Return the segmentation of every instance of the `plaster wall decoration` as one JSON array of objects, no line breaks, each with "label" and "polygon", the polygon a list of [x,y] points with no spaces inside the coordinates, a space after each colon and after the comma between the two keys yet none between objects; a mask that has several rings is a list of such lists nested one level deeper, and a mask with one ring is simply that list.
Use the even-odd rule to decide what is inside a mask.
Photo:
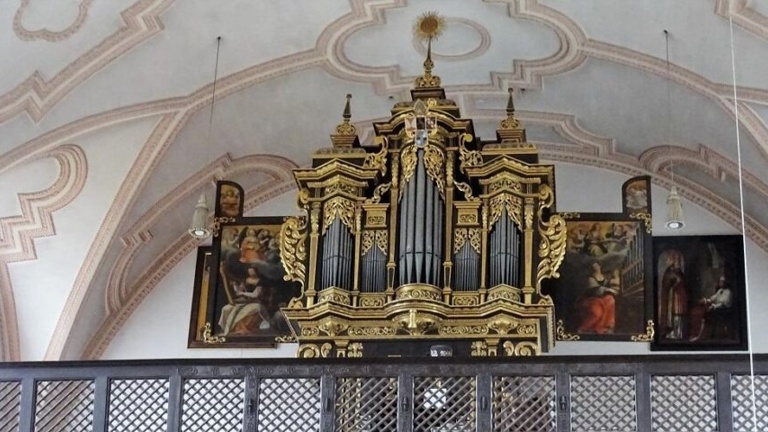
[{"label": "plaster wall decoration", "polygon": [[[61,25],[61,23],[56,23],[52,25],[34,29],[27,28],[24,23],[25,19],[25,13],[28,13],[28,9],[40,11],[44,6],[40,5],[30,8],[30,4],[36,2],[33,0],[22,0],[14,16],[13,25],[13,30],[20,39],[29,41],[41,39],[51,42],[59,41],[68,38],[79,30],[85,21],[88,13],[88,10],[93,0],[80,0],[79,4],[72,0],[65,3],[70,3],[70,8],[76,9],[75,18],[67,25]],[[62,28],[59,30],[53,30],[50,28]],[[35,3],[43,3],[39,0]],[[66,16],[71,14],[60,14]]]},{"label": "plaster wall decoration", "polygon": [[159,16],[174,0],[140,0],[120,14],[125,26],[84,54],[47,80],[41,73],[35,72],[16,87],[0,96],[0,122],[4,122],[21,113],[26,113],[34,122],[39,122],[48,111],[74,88],[111,62],[162,30],[162,25]]},{"label": "plaster wall decoration", "polygon": [[739,26],[759,37],[768,41],[768,10],[766,7],[759,2],[751,2],[754,4],[748,5],[748,0],[716,0],[715,5],[715,13],[720,16],[727,19],[730,13],[733,19],[734,24]]},{"label": "plaster wall decoration", "polygon": [[87,162],[84,153],[80,147],[71,144],[62,146],[50,152],[49,156],[55,159],[59,166],[59,174],[55,182],[48,188],[38,192],[19,195],[21,215],[0,218],[0,229],[2,236],[0,243],[0,359],[9,360],[20,360],[20,352],[15,302],[7,266],[12,263],[36,259],[34,240],[38,238],[55,235],[52,213],[70,203],[81,191],[87,175]]}]

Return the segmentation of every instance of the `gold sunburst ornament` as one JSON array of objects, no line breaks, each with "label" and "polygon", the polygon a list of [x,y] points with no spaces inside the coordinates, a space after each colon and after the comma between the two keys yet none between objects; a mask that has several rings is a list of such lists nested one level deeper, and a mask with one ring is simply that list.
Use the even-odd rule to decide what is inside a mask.
[{"label": "gold sunburst ornament", "polygon": [[433,11],[429,11],[422,14],[418,17],[414,25],[414,36],[419,39],[424,40],[429,42],[433,39],[437,39],[442,33],[445,27],[445,19]]},{"label": "gold sunburst ornament", "polygon": [[432,74],[434,64],[431,58],[431,43],[441,35],[445,27],[445,19],[433,11],[429,11],[419,16],[414,25],[414,36],[418,39],[427,41],[427,57],[423,64],[424,68],[424,75],[416,79],[415,84],[416,88],[431,88],[440,87],[440,77]]}]

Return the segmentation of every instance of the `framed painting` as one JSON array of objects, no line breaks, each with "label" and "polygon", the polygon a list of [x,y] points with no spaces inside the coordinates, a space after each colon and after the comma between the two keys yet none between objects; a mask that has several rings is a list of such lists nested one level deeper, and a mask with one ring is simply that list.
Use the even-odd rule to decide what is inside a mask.
[{"label": "framed painting", "polygon": [[654,264],[654,303],[656,333],[651,349],[656,350],[747,350],[746,297],[744,271],[743,238],[736,235],[720,236],[682,236],[654,238],[653,256]]},{"label": "framed painting", "polygon": [[553,282],[553,293],[556,309],[557,339],[566,341],[585,340],[651,342],[653,332],[652,313],[652,275],[650,177],[640,176],[629,180],[622,185],[622,213],[583,213],[561,212],[566,221],[567,232],[566,253],[559,271],[560,277]]},{"label": "framed painting", "polygon": [[580,214],[577,219],[566,220],[568,235],[565,258],[560,269],[560,277],[556,282],[556,312],[559,340],[651,340],[647,334],[652,300],[650,286],[651,274],[646,262],[650,255],[647,245],[650,236],[643,221],[625,219],[622,215],[608,216],[604,214]]},{"label": "framed painting", "polygon": [[280,308],[287,306],[291,299],[300,295],[300,284],[283,280],[285,273],[280,256],[279,241],[284,217],[242,217],[242,189],[236,183],[223,181],[217,183],[217,198],[215,210],[214,236],[211,248],[199,248],[189,338],[189,347],[256,347],[275,346],[277,342],[290,340],[292,334]]}]

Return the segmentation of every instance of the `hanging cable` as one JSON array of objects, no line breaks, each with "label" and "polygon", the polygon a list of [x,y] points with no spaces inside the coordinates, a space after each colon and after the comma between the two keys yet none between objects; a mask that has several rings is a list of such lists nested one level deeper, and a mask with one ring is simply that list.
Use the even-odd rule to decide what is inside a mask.
[{"label": "hanging cable", "polygon": [[[670,172],[671,176],[670,181],[671,182],[670,191],[666,201],[667,207],[667,214],[665,226],[669,229],[676,230],[682,229],[684,226],[683,210],[681,200],[676,187],[674,177],[674,161],[670,157]],[[667,29],[663,30],[665,38],[666,66],[666,109],[667,121],[666,136],[670,143],[671,131],[670,125],[672,115],[670,89],[670,78],[669,33]],[[669,149],[672,146],[668,145]]]},{"label": "hanging cable", "polygon": [[736,132],[737,158],[738,166],[738,182],[739,196],[740,218],[742,236],[744,268],[746,303],[747,334],[750,377],[751,404],[753,431],[758,432],[757,425],[757,409],[755,383],[754,360],[754,353],[752,341],[750,297],[750,290],[747,254],[745,214],[744,205],[743,174],[742,157],[740,138],[740,123],[738,107],[738,100],[736,79],[735,47],[734,43],[733,20],[731,11],[729,8],[729,23],[731,56],[732,76],[733,98]]}]

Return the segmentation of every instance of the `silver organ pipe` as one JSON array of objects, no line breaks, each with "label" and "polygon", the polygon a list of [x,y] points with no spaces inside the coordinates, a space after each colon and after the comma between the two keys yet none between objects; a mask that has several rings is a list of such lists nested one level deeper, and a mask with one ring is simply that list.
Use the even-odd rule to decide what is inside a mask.
[{"label": "silver organ pipe", "polygon": [[490,235],[490,248],[489,252],[490,259],[489,263],[490,267],[490,287],[503,284],[519,287],[520,271],[520,233],[518,228],[504,209],[496,224]]},{"label": "silver organ pipe", "polygon": [[321,289],[333,286],[349,290],[351,289],[352,272],[352,260],[354,248],[354,238],[348,229],[340,219],[336,217],[328,228],[323,238],[323,255],[321,271]]},{"label": "silver organ pipe", "polygon": [[440,285],[440,264],[442,260],[441,242],[443,233],[444,209],[444,204],[437,185],[427,174],[424,163],[424,151],[420,149],[417,152],[417,162],[414,173],[407,183],[401,202],[399,222],[400,238],[398,249],[399,284],[420,283],[435,285]]}]

